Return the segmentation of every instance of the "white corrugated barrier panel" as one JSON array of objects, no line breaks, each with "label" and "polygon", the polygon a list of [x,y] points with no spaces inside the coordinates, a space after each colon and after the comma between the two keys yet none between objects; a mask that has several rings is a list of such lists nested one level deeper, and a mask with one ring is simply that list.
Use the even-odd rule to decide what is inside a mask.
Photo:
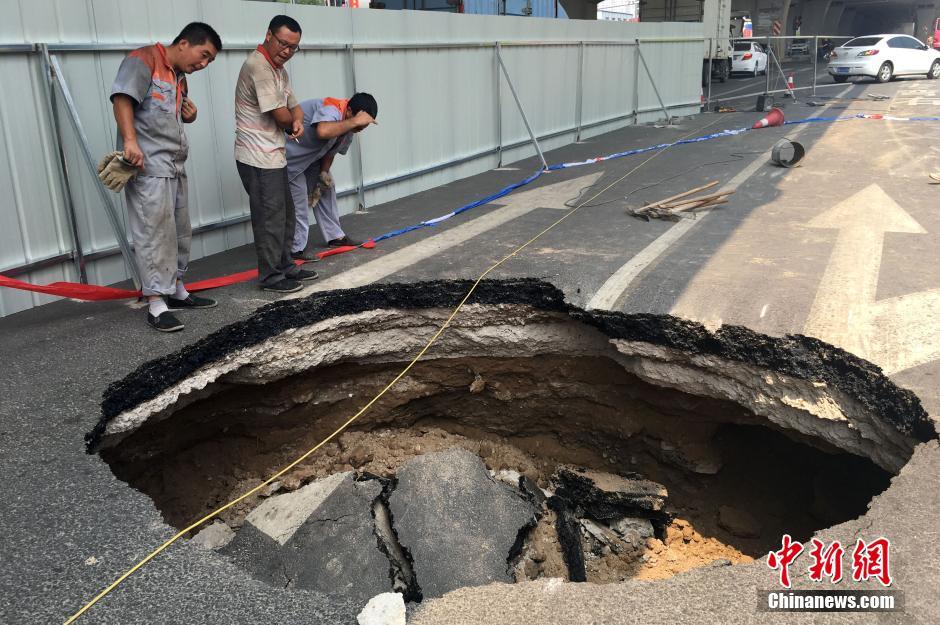
[{"label": "white corrugated barrier panel", "polygon": [[[280,11],[294,16],[303,26],[302,48],[287,65],[298,98],[347,97],[355,90],[371,92],[379,102],[378,124],[360,135],[347,156],[337,158],[334,173],[344,214],[356,210],[361,199],[371,211],[380,204],[534,155],[508,85],[496,65],[497,46],[544,151],[573,142],[577,136],[588,137],[633,123],[663,118],[656,95],[637,60],[634,42],[638,38],[661,96],[674,116],[698,112],[701,92],[701,24],[601,22],[405,11],[355,10],[236,0],[0,0],[0,195],[0,272],[29,282],[78,281],[67,200],[71,196],[80,247],[86,260],[88,283],[109,285],[129,278],[96,184],[84,161],[61,96],[56,95],[69,188],[64,184],[39,44],[45,44],[60,63],[95,159],[113,149],[116,134],[108,93],[120,61],[131,48],[158,41],[168,44],[188,21],[205,21],[220,31],[225,49],[212,65],[189,77],[190,96],[199,109],[199,120],[187,127],[191,148],[188,165],[194,260],[251,242],[248,202],[237,175],[233,158],[235,81],[244,58],[262,39],[269,19]],[[0,288],[0,316],[18,312],[55,298]],[[124,221],[123,199],[115,196]]]}]

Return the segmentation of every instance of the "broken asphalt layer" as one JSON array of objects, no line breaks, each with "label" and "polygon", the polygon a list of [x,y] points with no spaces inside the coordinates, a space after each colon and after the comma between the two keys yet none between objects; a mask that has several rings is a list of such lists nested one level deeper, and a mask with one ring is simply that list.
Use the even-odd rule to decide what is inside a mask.
[{"label": "broken asphalt layer", "polygon": [[[742,327],[725,326],[713,334],[697,323],[662,315],[588,312],[565,303],[563,293],[549,284],[532,279],[482,281],[466,304],[481,306],[525,306],[539,311],[563,313],[578,321],[598,328],[610,339],[655,346],[693,356],[711,357],[835,388],[905,435],[924,442],[937,434],[915,394],[895,386],[876,367],[848,353],[812,338],[800,336],[772,337],[760,335]],[[145,364],[104,391],[101,420],[86,438],[90,451],[97,448],[111,421],[178,385],[197,372],[220,361],[231,362],[236,352],[279,336],[295,350],[300,339],[289,331],[334,318],[341,318],[377,309],[392,310],[454,309],[473,284],[469,281],[437,281],[408,284],[383,284],[347,290],[313,294],[304,299],[280,301],[264,307],[246,319],[230,325],[180,351]],[[130,416],[117,432],[140,426],[151,414],[147,408],[140,415]],[[177,389],[174,396],[158,403],[160,411],[174,403],[178,395],[188,393]],[[222,369],[199,382],[200,388],[224,375]],[[265,351],[275,351],[274,344],[265,345]],[[345,341],[357,340],[352,331]],[[308,340],[317,341],[316,333]]]},{"label": "broken asphalt layer", "polygon": [[[97,457],[85,455],[82,437],[100,419],[100,400],[106,387],[143,364],[176,351],[247,315],[275,298],[246,283],[218,291],[219,308],[185,315],[186,332],[164,336],[145,330],[143,311],[119,304],[59,302],[0,320],[0,469],[2,473],[0,527],[6,566],[0,568],[0,623],[59,623],[146,553],[173,534],[147,497],[121,483]],[[546,592],[540,584],[477,589],[473,605],[450,606],[444,614],[430,610],[447,599],[427,602],[425,622],[459,623],[463,617],[498,622],[621,622],[626,614],[645,623],[696,623],[704,621],[870,623],[869,615],[829,614],[805,618],[757,613],[754,591],[776,587],[775,574],[762,564],[692,572],[661,583],[634,583],[602,587],[571,585]],[[195,623],[320,622],[353,623],[362,606],[310,592],[292,592],[290,601],[228,562],[188,544],[180,544],[158,557],[85,615],[79,623]],[[905,592],[905,613],[884,618],[884,622],[939,622],[940,612],[934,598],[940,558],[940,509],[935,480],[940,468],[940,447],[926,442],[864,517],[821,533],[823,538],[884,535],[891,539],[897,585]],[[539,276],[558,286],[572,303],[581,307],[616,269],[672,226],[660,223],[623,225],[623,200],[581,211],[541,240],[538,247],[501,267],[496,276]],[[725,208],[641,279],[625,302],[626,311],[667,312],[691,275],[750,209],[775,197],[786,173],[768,169],[737,193],[743,201]],[[686,175],[632,196],[630,201],[655,200],[717,178],[727,180],[748,164],[728,153],[764,150],[790,129],[774,129],[667,153],[596,201],[601,203],[678,172]],[[365,236],[434,216],[520,178],[536,168],[533,159],[512,165],[517,170],[491,171],[374,208],[368,213],[343,218],[350,235]],[[534,211],[479,239],[459,244],[388,277],[393,282],[472,277],[560,215],[553,209]],[[677,138],[713,119],[706,114],[677,129],[629,128],[546,153],[550,162],[571,161]],[[253,267],[253,249],[244,247],[191,263],[191,276],[196,280]],[[384,254],[404,249],[421,238],[400,237],[384,243],[373,255],[347,254],[316,266],[324,280]],[[904,386],[916,388],[932,413],[939,404],[929,368],[903,374]],[[828,127],[808,129],[799,139],[809,150],[804,167],[826,168],[812,161],[813,146],[827,142]],[[612,182],[640,161],[628,159],[605,167],[601,185]],[[752,124],[758,113],[725,115],[720,129]],[[891,93],[908,81],[884,85],[850,85],[849,95],[877,89]],[[785,111],[795,118],[823,111],[791,105]],[[875,153],[884,137],[874,133],[862,152]],[[466,222],[454,219],[426,233],[448,232]],[[489,205],[465,216],[468,221],[500,210]],[[553,172],[553,180],[576,178],[586,172]],[[931,140],[925,136],[923,145],[911,143],[912,152],[925,154]],[[940,267],[927,248],[921,267]],[[733,161],[691,171],[704,161]],[[798,316],[801,302],[783,302]]]}]

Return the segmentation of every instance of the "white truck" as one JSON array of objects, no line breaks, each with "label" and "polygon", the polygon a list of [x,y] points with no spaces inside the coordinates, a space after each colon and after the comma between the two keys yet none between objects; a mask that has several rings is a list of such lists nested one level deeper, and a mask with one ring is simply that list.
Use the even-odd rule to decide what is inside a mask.
[{"label": "white truck", "polygon": [[722,83],[730,76],[732,43],[730,39],[731,27],[731,0],[644,0],[640,5],[640,14],[639,18],[641,22],[703,22],[703,61],[702,78],[703,86],[707,83],[709,62],[711,60],[712,76]]}]

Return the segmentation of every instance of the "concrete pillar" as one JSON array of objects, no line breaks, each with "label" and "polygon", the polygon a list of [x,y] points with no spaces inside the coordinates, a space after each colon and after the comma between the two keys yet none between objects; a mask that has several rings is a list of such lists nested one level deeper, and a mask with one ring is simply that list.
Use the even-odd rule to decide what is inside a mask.
[{"label": "concrete pillar", "polygon": [[854,35],[853,30],[857,15],[857,12],[851,8],[845,8],[840,18],[837,28],[837,32],[833,34],[842,35]]},{"label": "concrete pillar", "polygon": [[[754,31],[755,37],[759,36],[763,37],[771,34],[771,20],[776,19],[780,19],[779,10],[773,9],[780,5],[781,0],[753,0],[751,7],[751,16],[754,26]],[[770,12],[768,16],[761,10]]]},{"label": "concrete pillar", "polygon": [[[748,10],[750,12],[750,16],[754,30],[754,34],[757,35],[759,26],[758,21],[758,12],[760,5],[760,0],[752,0],[749,2],[744,3],[744,10]],[[734,4],[732,8],[736,8]]]},{"label": "concrete pillar", "polygon": [[940,8],[935,4],[922,3],[916,6],[915,15],[915,23],[914,36],[926,44],[927,37],[934,35],[934,28],[935,20],[940,16],[937,12]]},{"label": "concrete pillar", "polygon": [[835,0],[829,4],[830,5],[824,21],[823,30],[820,34],[827,35],[836,35],[841,34],[838,30],[839,23],[845,8],[845,3]]},{"label": "concrete pillar", "polygon": [[[792,26],[790,23],[794,15],[791,11],[791,5],[794,4],[791,0],[783,0],[781,12],[779,18],[781,22],[781,34],[792,34]],[[786,40],[776,40],[773,45],[776,56],[782,62],[785,57],[786,47]]]},{"label": "concrete pillar", "polygon": [[832,0],[804,0],[801,10],[802,24],[801,35],[814,35],[827,34],[824,29],[826,16],[830,8]]}]

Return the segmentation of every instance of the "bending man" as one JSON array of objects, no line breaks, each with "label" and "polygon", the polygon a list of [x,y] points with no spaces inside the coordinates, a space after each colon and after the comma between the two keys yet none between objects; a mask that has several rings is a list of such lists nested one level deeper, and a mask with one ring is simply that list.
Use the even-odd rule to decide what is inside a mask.
[{"label": "bending man", "polygon": [[286,150],[289,185],[296,216],[296,226],[293,237],[292,254],[293,259],[314,260],[316,256],[306,251],[309,233],[309,221],[308,206],[312,209],[326,245],[332,247],[361,244],[348,238],[340,225],[335,187],[330,171],[336,153],[346,154],[352,141],[352,135],[359,132],[374,122],[377,115],[377,102],[369,93],[358,93],[348,100],[330,98],[306,100],[300,103],[304,118],[304,126],[308,129],[298,142],[288,142]]},{"label": "bending man", "polygon": [[148,323],[157,330],[167,332],[181,330],[184,326],[168,309],[212,308],[216,301],[188,294],[181,280],[188,267],[192,232],[188,208],[187,176],[184,165],[188,154],[188,142],[183,124],[195,122],[197,109],[188,96],[186,75],[205,69],[223,47],[219,35],[207,24],[195,22],[187,25],[168,48],[159,43],[134,50],[122,61],[111,91],[114,116],[118,127],[117,150],[123,152],[123,161],[138,169],[124,187],[129,223],[143,294],[148,300]]}]

